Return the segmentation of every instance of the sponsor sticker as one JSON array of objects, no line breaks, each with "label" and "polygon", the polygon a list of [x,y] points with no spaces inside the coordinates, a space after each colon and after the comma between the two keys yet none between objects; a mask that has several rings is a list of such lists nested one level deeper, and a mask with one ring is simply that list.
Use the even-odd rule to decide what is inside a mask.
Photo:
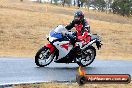
[{"label": "sponsor sticker", "polygon": [[77,75],[76,76],[76,80],[79,85],[87,83],[115,83],[113,84],[118,83],[130,83],[131,81],[131,76],[128,74],[86,74],[84,68],[83,70],[80,66],[78,72],[79,70],[79,74]]}]

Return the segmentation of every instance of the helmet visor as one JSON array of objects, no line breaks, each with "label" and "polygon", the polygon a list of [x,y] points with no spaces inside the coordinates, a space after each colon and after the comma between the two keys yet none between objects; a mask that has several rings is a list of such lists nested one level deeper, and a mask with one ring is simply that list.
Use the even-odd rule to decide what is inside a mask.
[{"label": "helmet visor", "polygon": [[82,17],[76,16],[75,15],[74,20],[78,20],[78,22],[81,18]]}]

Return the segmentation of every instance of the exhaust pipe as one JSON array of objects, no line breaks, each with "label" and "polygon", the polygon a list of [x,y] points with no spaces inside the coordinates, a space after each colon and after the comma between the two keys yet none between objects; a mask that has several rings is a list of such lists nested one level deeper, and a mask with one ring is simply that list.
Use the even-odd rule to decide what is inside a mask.
[{"label": "exhaust pipe", "polygon": [[90,45],[94,43],[96,40],[95,38],[94,40],[93,40],[87,44],[83,47],[81,48],[82,50],[86,48]]}]

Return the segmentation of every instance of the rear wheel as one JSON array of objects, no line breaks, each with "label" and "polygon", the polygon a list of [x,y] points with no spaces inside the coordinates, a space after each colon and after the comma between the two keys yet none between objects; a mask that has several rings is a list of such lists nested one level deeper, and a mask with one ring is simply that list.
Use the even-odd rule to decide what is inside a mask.
[{"label": "rear wheel", "polygon": [[42,47],[36,54],[35,58],[35,62],[37,66],[43,67],[49,65],[53,60],[54,54],[50,54],[50,52],[49,48],[45,47]]},{"label": "rear wheel", "polygon": [[87,47],[85,50],[84,50],[80,59],[79,62],[76,63],[80,66],[82,66],[84,67],[90,65],[94,60],[96,56],[96,49],[92,46]]}]

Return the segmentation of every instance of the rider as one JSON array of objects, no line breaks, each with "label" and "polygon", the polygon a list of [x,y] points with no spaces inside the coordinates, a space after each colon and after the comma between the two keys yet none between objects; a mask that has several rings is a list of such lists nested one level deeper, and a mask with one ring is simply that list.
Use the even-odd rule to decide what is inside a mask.
[{"label": "rider", "polygon": [[90,32],[90,25],[89,25],[87,20],[84,18],[84,14],[81,10],[77,10],[74,14],[74,18],[70,24],[65,27],[67,30],[71,30],[74,26],[76,30],[76,35],[79,40],[82,41],[83,44],[88,43],[91,37],[89,36],[88,36]]}]

